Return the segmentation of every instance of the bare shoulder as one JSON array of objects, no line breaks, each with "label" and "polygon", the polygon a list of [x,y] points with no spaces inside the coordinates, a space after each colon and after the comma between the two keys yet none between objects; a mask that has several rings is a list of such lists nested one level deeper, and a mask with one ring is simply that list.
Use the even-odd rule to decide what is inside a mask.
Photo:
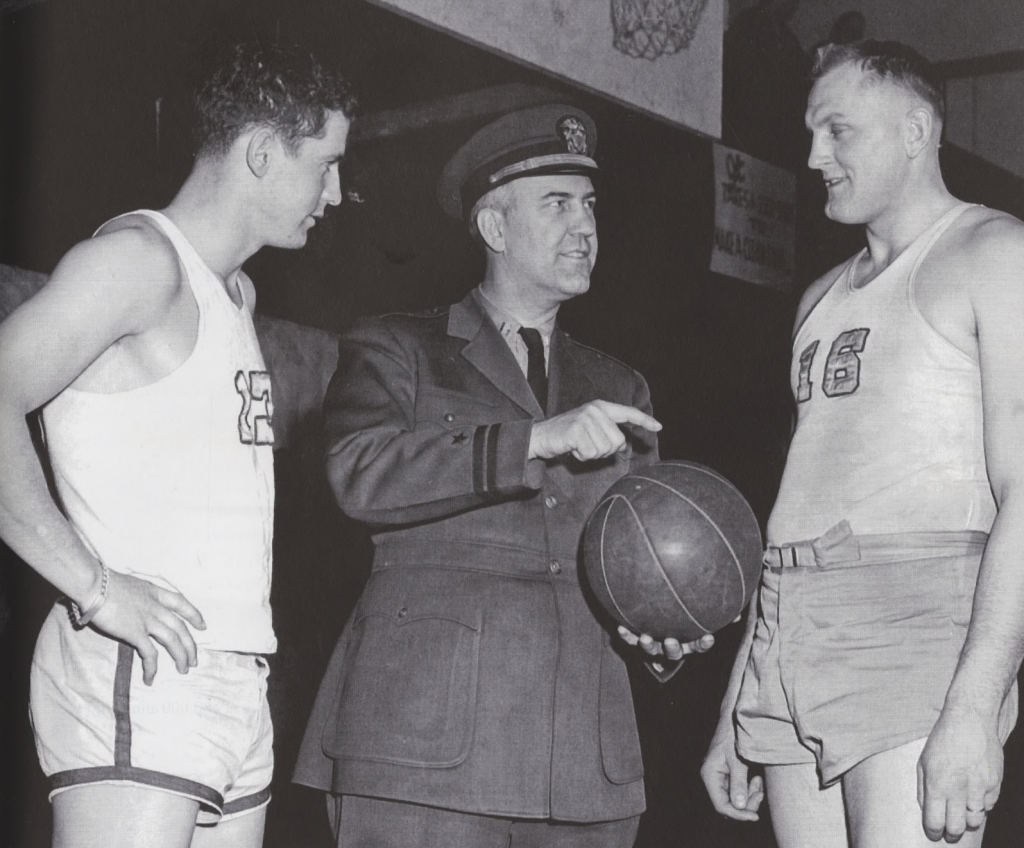
[{"label": "bare shoulder", "polygon": [[[0,380],[24,410],[36,408],[71,384],[103,391],[118,390],[127,383],[143,384],[146,373],[132,353],[132,337],[148,337],[181,312],[168,307],[184,302],[177,294],[185,285],[172,248],[163,244],[155,233],[132,227],[120,227],[77,244],[61,259],[44,287],[18,307],[0,325]],[[116,380],[109,374],[118,371]]]},{"label": "bare shoulder", "polygon": [[91,297],[102,299],[108,309],[123,315],[135,314],[144,325],[147,317],[161,315],[179,295],[185,282],[176,252],[166,236],[140,216],[130,216],[118,220],[101,230],[97,235],[74,246],[60,261],[51,276],[48,286],[68,296],[80,296],[87,291]]},{"label": "bare shoulder", "polygon": [[940,241],[931,260],[932,270],[951,284],[964,287],[968,292],[988,292],[1006,286],[1018,287],[1024,284],[1024,222],[1007,213],[979,206],[966,211],[950,230],[949,237]]},{"label": "bare shoulder", "polygon": [[846,260],[824,274],[809,285],[801,297],[796,316],[794,330],[795,334],[808,316],[848,266],[851,260]]}]

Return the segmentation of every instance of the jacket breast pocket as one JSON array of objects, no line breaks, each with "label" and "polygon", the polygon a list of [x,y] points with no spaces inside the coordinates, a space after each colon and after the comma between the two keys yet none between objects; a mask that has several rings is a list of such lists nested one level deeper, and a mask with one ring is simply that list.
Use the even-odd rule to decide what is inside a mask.
[{"label": "jacket breast pocket", "polygon": [[327,756],[424,767],[455,767],[467,757],[473,736],[476,705],[481,625],[440,611],[412,612],[403,607],[393,611],[369,610],[354,621],[348,664],[335,706],[334,718],[323,747]]}]

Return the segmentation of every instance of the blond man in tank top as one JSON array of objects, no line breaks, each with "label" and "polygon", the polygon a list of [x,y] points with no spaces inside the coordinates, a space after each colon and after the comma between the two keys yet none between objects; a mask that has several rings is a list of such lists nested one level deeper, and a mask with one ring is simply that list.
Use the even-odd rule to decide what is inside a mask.
[{"label": "blond man in tank top", "polygon": [[[863,42],[820,49],[805,120],[813,138],[809,167],[821,171],[827,193],[826,214],[835,221],[866,226],[867,248],[808,287],[797,313],[791,377],[798,418],[778,498],[770,520],[759,606],[755,603],[702,774],[717,811],[737,819],[752,820],[765,794],[781,848],[922,847],[943,839],[978,847],[1001,784],[1004,742],[1017,717],[1016,677],[1024,652],[1024,455],[1019,446],[1024,410],[1019,339],[1024,320],[1024,224],[1007,214],[963,203],[947,191],[938,163],[944,109],[939,85],[922,57],[896,43]],[[750,774],[749,765],[763,766],[764,777]]]}]

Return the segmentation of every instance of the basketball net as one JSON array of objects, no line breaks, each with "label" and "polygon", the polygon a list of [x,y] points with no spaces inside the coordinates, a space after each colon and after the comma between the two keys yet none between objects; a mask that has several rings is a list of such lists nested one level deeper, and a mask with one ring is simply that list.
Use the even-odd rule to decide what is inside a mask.
[{"label": "basketball net", "polygon": [[675,53],[689,46],[699,26],[701,16],[708,0],[611,0],[613,44],[616,49],[632,57],[653,60],[663,55]]}]

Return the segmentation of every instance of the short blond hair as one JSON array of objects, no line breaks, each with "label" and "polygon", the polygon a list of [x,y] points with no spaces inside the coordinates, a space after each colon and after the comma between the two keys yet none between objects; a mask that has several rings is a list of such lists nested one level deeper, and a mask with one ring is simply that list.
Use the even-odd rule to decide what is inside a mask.
[{"label": "short blond hair", "polygon": [[811,74],[813,80],[819,79],[831,71],[845,64],[852,64],[879,82],[887,82],[909,91],[922,99],[931,106],[940,121],[944,120],[944,106],[943,81],[935,72],[931,63],[913,49],[899,42],[866,39],[850,43],[830,43],[818,48],[815,54]]}]

